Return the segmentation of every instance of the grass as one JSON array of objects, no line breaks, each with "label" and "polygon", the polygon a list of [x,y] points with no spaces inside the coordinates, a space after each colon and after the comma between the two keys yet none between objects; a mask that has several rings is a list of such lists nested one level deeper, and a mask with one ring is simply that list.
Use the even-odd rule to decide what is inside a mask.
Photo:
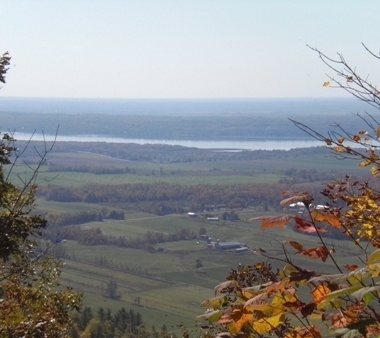
[{"label": "grass", "polygon": [[[83,246],[74,241],[68,241],[64,244],[71,259],[66,259],[62,279],[62,283],[84,293],[84,304],[95,309],[102,307],[116,311],[122,307],[131,308],[141,313],[148,328],[153,325],[159,328],[164,324],[175,329],[177,324],[184,322],[189,328],[194,326],[193,318],[204,311],[200,306],[201,301],[214,296],[213,286],[224,280],[228,273],[239,264],[250,265],[267,259],[248,251],[241,253],[220,251],[207,249],[204,243],[197,244],[196,240],[181,241],[156,244],[156,248],[163,248],[163,252],[153,254],[141,249],[135,249],[105,246]],[[144,237],[147,231],[169,233],[188,227],[197,235],[200,228],[204,227],[211,238],[223,241],[236,240],[246,243],[251,249],[263,248],[273,258],[272,263],[275,268],[282,268],[285,248],[294,264],[304,267],[309,267],[317,272],[336,273],[336,269],[329,259],[325,264],[319,260],[312,260],[295,252],[287,241],[292,240],[301,243],[306,247],[318,246],[318,238],[295,232],[288,227],[261,230],[259,222],[247,222],[250,218],[263,215],[283,215],[272,211],[266,213],[250,208],[237,211],[241,220],[234,222],[210,222],[200,219],[191,219],[183,215],[173,215],[159,216],[132,210],[133,206],[128,206],[128,211],[118,206],[83,203],[61,203],[49,201],[39,198],[37,202],[37,212],[61,212],[100,211],[102,207],[126,211],[126,219],[121,221],[108,220],[83,224],[82,228],[99,228],[105,235],[133,237]],[[64,186],[81,186],[87,184],[151,183],[162,182],[184,184],[229,184],[276,183],[285,176],[278,174],[279,170],[292,168],[342,172],[347,170],[347,161],[342,162],[319,156],[306,156],[302,157],[264,160],[177,163],[153,163],[131,162],[117,159],[107,158],[108,166],[127,167],[136,170],[136,174],[113,175],[98,175],[72,172],[52,173],[46,171],[47,167],[43,167],[38,179],[39,184],[54,184]],[[65,154],[52,154],[52,162],[76,165],[84,164],[96,166],[104,161],[106,157],[91,153],[67,153]],[[329,247],[335,247],[338,264],[357,262],[359,252],[345,241],[326,239]],[[103,297],[103,288],[110,279],[116,279],[121,296],[117,301]],[[25,179],[31,176],[26,166],[19,166],[13,171]],[[101,257],[105,258],[109,264],[101,267],[98,263]],[[203,267],[196,271],[195,264],[197,259],[201,260]],[[140,296],[140,304],[136,304],[136,298]],[[214,213],[221,215],[223,210]]]},{"label": "grass", "polygon": [[[62,282],[66,285],[70,285],[81,291],[85,291],[85,304],[96,308],[102,306],[117,309],[121,307],[130,308],[131,306],[142,314],[148,326],[153,325],[160,327],[163,323],[174,327],[181,322],[185,322],[189,327],[194,325],[193,318],[204,311],[199,304],[205,299],[213,297],[213,287],[225,279],[230,270],[236,267],[238,263],[249,265],[266,259],[247,251],[240,254],[207,249],[204,243],[197,244],[195,240],[163,243],[155,245],[164,249],[161,253],[151,254],[144,250],[104,246],[89,247],[80,245],[74,241],[66,242],[68,253],[76,259],[67,260]],[[155,217],[144,213],[130,214],[125,221],[110,223],[91,223],[82,226],[100,226],[104,233],[116,236],[121,235],[133,236],[142,235],[148,230],[172,231],[184,227],[191,227],[195,233],[202,226],[206,226],[208,234],[213,238],[232,239],[243,241],[251,248],[262,248],[275,258],[284,258],[283,243],[286,247],[294,264],[305,267],[309,266],[316,271],[330,273],[337,273],[330,261],[323,263],[319,260],[312,260],[298,254],[285,242],[291,240],[300,242],[306,247],[316,246],[317,238],[294,232],[289,227],[260,230],[258,222],[241,221],[216,224],[206,223],[176,215]],[[356,258],[358,252],[348,247],[348,242],[326,239],[328,245],[335,246],[339,264],[352,263]],[[112,300],[102,297],[102,289],[111,278],[117,281],[121,296],[121,300]],[[100,256],[106,257],[109,266],[94,265]],[[250,208],[241,213],[248,217],[259,215]],[[204,266],[197,272],[195,268],[195,262],[199,258]],[[273,260],[274,267],[282,267],[285,263]],[[141,303],[138,307],[133,301],[140,296]],[[129,272],[123,269],[128,266]],[[159,324],[159,320],[165,320]]]}]

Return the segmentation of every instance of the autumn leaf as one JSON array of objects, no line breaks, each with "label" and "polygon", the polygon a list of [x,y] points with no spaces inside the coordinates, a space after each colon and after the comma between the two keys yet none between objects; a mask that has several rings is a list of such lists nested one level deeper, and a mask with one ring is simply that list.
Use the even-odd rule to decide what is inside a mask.
[{"label": "autumn leaf", "polygon": [[298,326],[294,328],[293,329],[290,333],[286,334],[284,338],[322,338],[321,334],[320,333],[320,328],[319,328],[315,326]]},{"label": "autumn leaf", "polygon": [[297,251],[301,253],[303,250],[303,246],[297,242],[293,241],[289,241],[289,244],[293,246]]},{"label": "autumn leaf", "polygon": [[260,319],[259,320],[255,320],[252,324],[252,328],[259,334],[263,334],[270,331],[274,329],[285,321],[285,313],[281,313],[274,316]]},{"label": "autumn leaf", "polygon": [[353,76],[348,76],[347,74],[346,78],[347,82],[353,82],[354,80],[353,81]]},{"label": "autumn leaf", "polygon": [[319,303],[323,301],[328,294],[331,293],[331,290],[328,286],[324,284],[319,284],[321,285],[316,286],[311,292],[315,303]]},{"label": "autumn leaf", "polygon": [[291,216],[286,215],[284,216],[278,216],[266,217],[262,216],[249,219],[251,220],[249,221],[261,220],[261,228],[268,228],[276,226],[281,226],[281,227],[285,225],[291,217]]},{"label": "autumn leaf", "polygon": [[352,140],[356,142],[359,142],[361,140],[361,136],[356,134],[352,136]]},{"label": "autumn leaf", "polygon": [[380,125],[378,125],[376,131],[376,137],[379,138],[380,136]]},{"label": "autumn leaf", "polygon": [[312,218],[316,221],[322,222],[326,222],[335,228],[341,228],[341,223],[338,217],[334,215],[330,212],[326,212],[318,210],[313,210],[311,213]]},{"label": "autumn leaf", "polygon": [[251,326],[251,323],[253,319],[253,313],[249,311],[246,309],[240,310],[242,309],[234,308],[231,313],[228,313],[224,315],[219,319],[218,323],[221,324],[228,324],[228,326],[230,333],[235,334],[240,331],[244,323],[249,323]]},{"label": "autumn leaf", "polygon": [[330,85],[330,81],[325,81],[323,84],[324,87],[329,87]]},{"label": "autumn leaf", "polygon": [[289,244],[293,246],[300,254],[310,257],[314,259],[321,258],[324,263],[329,255],[329,250],[324,246],[317,247],[306,249],[300,244],[297,242],[293,241],[289,241]]},{"label": "autumn leaf", "polygon": [[369,265],[374,263],[379,260],[380,260],[380,249],[377,249],[368,256],[367,263]]},{"label": "autumn leaf", "polygon": [[329,255],[329,253],[328,249],[324,246],[319,246],[321,247],[317,247],[308,249],[304,249],[301,253],[302,254],[309,257],[314,259],[321,258],[321,259],[324,263],[327,259]]},{"label": "autumn leaf", "polygon": [[346,264],[342,266],[351,271],[352,271],[356,270],[358,267],[359,266],[355,265]]},{"label": "autumn leaf", "polygon": [[211,307],[215,309],[219,308],[227,299],[227,297],[225,296],[219,296],[221,297],[216,297],[209,299],[206,300],[202,302],[202,306],[207,307]]},{"label": "autumn leaf", "polygon": [[325,229],[320,227],[316,227],[312,224],[304,220],[300,217],[297,215],[296,214],[295,219],[296,222],[295,229],[306,233],[316,233],[317,231],[321,233],[325,233],[329,231]]}]

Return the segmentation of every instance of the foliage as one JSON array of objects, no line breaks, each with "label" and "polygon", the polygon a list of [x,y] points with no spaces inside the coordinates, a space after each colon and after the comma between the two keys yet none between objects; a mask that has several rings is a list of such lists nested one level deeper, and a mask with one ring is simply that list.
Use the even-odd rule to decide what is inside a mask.
[{"label": "foliage", "polygon": [[[69,337],[71,321],[69,316],[71,311],[80,307],[81,295],[73,292],[70,288],[64,289],[58,289],[59,284],[58,280],[63,264],[46,254],[49,246],[45,248],[37,241],[47,222],[40,216],[33,213],[36,186],[35,181],[40,167],[50,150],[45,143],[44,151],[38,153],[40,157],[36,168],[30,167],[32,173],[27,181],[22,181],[19,187],[9,180],[9,175],[17,161],[23,153],[14,146],[14,140],[10,134],[3,134],[0,143],[0,221],[1,225],[0,238],[0,337]],[[10,59],[7,52],[0,59],[0,81],[5,83],[5,75]]]},{"label": "foliage", "polygon": [[[237,336],[242,337],[264,337],[275,336],[287,338],[316,338],[326,336],[328,331],[336,337],[380,337],[380,232],[379,228],[380,192],[375,189],[376,183],[373,179],[363,182],[353,179],[349,174],[328,184],[321,193],[329,201],[325,206],[313,207],[314,197],[307,192],[286,192],[287,198],[282,199],[280,206],[285,207],[293,203],[304,203],[305,211],[303,215],[286,215],[279,217],[256,217],[251,220],[261,222],[262,228],[267,228],[292,224],[296,230],[315,234],[320,242],[317,246],[307,247],[293,240],[278,243],[283,253],[282,258],[276,258],[261,248],[252,251],[267,260],[250,266],[239,266],[237,270],[232,271],[225,281],[215,287],[216,297],[207,300],[202,304],[208,308],[205,313],[197,318],[203,325],[205,337]],[[359,167],[369,167],[374,179],[380,175],[380,157],[378,153],[378,139],[380,135],[380,125],[374,116],[368,114],[364,116],[357,114],[365,124],[365,128],[351,134],[337,124],[335,131],[323,135],[302,123],[294,121],[295,125],[317,139],[323,141],[337,158],[358,160]],[[329,86],[331,82],[380,110],[380,92],[369,82],[368,77],[364,78],[358,75],[355,69],[350,67],[341,54],[336,61],[316,50],[323,61],[343,79],[344,83],[331,77],[322,85]],[[328,246],[324,237],[324,231],[340,230],[353,245],[359,247],[361,253],[357,259],[362,265],[355,265],[350,262],[342,262],[342,257],[338,257],[333,247]],[[335,274],[314,271],[312,262],[306,266],[298,265],[295,254],[306,256],[312,260],[327,262],[335,268]],[[270,263],[272,259],[283,263],[282,269],[274,270]],[[343,66],[344,70],[339,70],[337,66]],[[371,52],[369,53],[376,58],[380,58]]]},{"label": "foliage", "polygon": [[118,337],[158,337],[157,332],[146,330],[143,324],[141,314],[132,310],[127,311],[124,307],[118,310],[114,315],[110,309],[99,308],[99,309],[95,315],[90,307],[85,307],[82,311],[73,318],[76,325],[76,332],[82,337],[111,337],[109,338]]}]

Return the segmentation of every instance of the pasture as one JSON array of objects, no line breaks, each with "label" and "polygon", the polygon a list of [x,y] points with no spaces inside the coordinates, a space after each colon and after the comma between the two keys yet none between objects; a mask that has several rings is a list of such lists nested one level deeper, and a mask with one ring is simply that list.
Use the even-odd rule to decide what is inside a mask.
[{"label": "pasture", "polygon": [[[288,252],[294,264],[309,264],[317,271],[329,273],[336,272],[331,263],[308,259],[298,254],[286,241],[292,240],[300,242],[306,247],[316,246],[317,238],[292,231],[291,227],[261,229],[258,221],[250,222],[250,218],[265,215],[280,215],[284,213],[271,210],[264,212],[259,208],[236,209],[240,219],[236,221],[223,221],[221,217],[225,209],[212,211],[220,220],[212,222],[201,217],[193,218],[178,214],[160,216],[134,209],[134,205],[112,205],[96,203],[68,203],[48,201],[39,197],[36,202],[38,213],[53,212],[58,213],[88,211],[99,212],[103,208],[125,211],[125,220],[105,219],[101,222],[92,222],[79,225],[82,229],[100,229],[104,235],[129,238],[144,237],[148,231],[169,234],[186,228],[198,234],[202,227],[213,240],[243,242],[251,249],[241,253],[207,248],[206,244],[193,239],[155,244],[156,253],[151,253],[143,248],[137,249],[101,245],[93,246],[80,245],[73,239],[60,244],[68,250],[61,282],[85,294],[84,305],[97,309],[101,307],[117,311],[120,307],[132,308],[142,314],[148,328],[152,325],[159,329],[163,324],[174,330],[182,322],[191,329],[195,325],[193,318],[205,311],[199,304],[204,300],[214,296],[213,287],[224,280],[228,273],[240,263],[250,265],[267,259],[254,253],[255,249],[262,248],[274,259],[270,261],[275,268],[283,266],[284,247]],[[67,187],[74,187],[92,184],[154,183],[159,182],[188,185],[203,184],[247,184],[257,183],[274,184],[287,177],[283,171],[292,168],[330,172],[340,175],[349,170],[358,173],[362,172],[355,165],[346,161],[342,162],[319,155],[313,156],[276,158],[241,161],[207,161],[180,163],[133,162],[92,153],[80,152],[51,154],[47,162],[67,165],[104,166],[123,168],[128,167],[133,172],[124,174],[98,174],[72,171],[50,172],[47,164],[42,167],[36,183],[40,185],[52,184]],[[355,263],[359,253],[344,240],[325,239],[330,246],[335,248],[338,262]],[[111,279],[116,281],[120,299],[104,298],[104,288]],[[30,169],[22,164],[14,168],[12,179],[29,179]],[[196,259],[201,260],[203,266],[196,270]]]}]

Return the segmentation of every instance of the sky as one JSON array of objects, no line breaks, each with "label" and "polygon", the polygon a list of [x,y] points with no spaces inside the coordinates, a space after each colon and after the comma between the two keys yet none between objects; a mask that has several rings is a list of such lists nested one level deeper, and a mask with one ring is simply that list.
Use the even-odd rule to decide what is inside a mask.
[{"label": "sky", "polygon": [[9,51],[12,59],[6,82],[0,93],[4,97],[93,98],[256,98],[339,97],[348,95],[344,91],[321,86],[327,79],[326,73],[333,75],[307,45],[314,47],[335,58],[337,51],[361,74],[373,76],[378,74],[379,61],[369,55],[360,44],[364,43],[377,55],[380,50],[379,39],[380,1],[327,0],[144,0],[5,0],[1,2],[0,52]]}]

